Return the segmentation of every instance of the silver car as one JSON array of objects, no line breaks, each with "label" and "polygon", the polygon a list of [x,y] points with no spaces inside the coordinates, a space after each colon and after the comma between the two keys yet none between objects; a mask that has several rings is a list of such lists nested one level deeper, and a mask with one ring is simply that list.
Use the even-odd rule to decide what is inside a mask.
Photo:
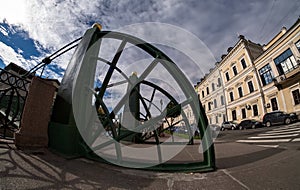
[{"label": "silver car", "polygon": [[232,121],[226,121],[222,123],[221,127],[221,131],[228,130],[228,129],[235,130],[237,127],[237,123]]}]

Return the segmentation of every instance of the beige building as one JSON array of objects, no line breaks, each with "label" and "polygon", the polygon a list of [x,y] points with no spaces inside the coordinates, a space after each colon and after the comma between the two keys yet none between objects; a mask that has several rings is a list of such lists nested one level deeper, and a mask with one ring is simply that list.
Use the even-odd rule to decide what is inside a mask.
[{"label": "beige building", "polygon": [[210,70],[210,73],[205,76],[195,87],[196,93],[197,91],[198,96],[201,101],[202,105],[205,110],[207,118],[208,118],[209,124],[216,124],[221,125],[223,121],[227,121],[226,114],[225,100],[223,84],[218,67],[219,67],[219,63],[216,63],[214,68]]},{"label": "beige building", "polygon": [[289,112],[298,112],[298,117],[300,114],[300,94],[299,92],[300,86],[300,19],[299,18],[296,23],[288,30],[283,27],[279,33],[267,44],[263,47],[264,53],[257,58],[254,62],[256,68],[259,76],[263,92],[262,98],[265,102],[266,111],[269,112],[279,110]]},{"label": "beige building", "polygon": [[258,76],[255,68],[253,63],[254,59],[258,57],[262,52],[262,47],[258,44],[254,43],[249,40],[246,40],[244,36],[240,35],[239,40],[233,48],[228,48],[228,55],[223,55],[221,60],[219,69],[221,74],[222,79],[224,82],[224,91],[226,99],[228,121],[235,121],[239,122],[244,119],[259,119],[263,116],[264,112],[264,108],[263,107],[264,103],[261,98],[262,92],[260,86],[258,82]]},{"label": "beige building", "polygon": [[253,119],[262,120],[265,113],[277,110],[289,112],[296,112],[300,118],[300,21],[300,17],[290,29],[283,28],[268,44],[263,46],[246,39],[241,34],[237,43],[232,47],[228,48],[226,55],[222,55],[222,59],[215,67],[194,87],[204,107],[210,124],[219,124],[226,120],[239,122],[245,119]]}]

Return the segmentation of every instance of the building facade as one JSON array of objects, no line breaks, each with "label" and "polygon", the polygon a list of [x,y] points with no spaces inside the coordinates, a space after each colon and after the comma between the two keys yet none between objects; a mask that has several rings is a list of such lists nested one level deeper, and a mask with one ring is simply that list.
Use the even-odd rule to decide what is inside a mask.
[{"label": "building facade", "polygon": [[204,108],[210,124],[221,124],[224,120],[240,122],[245,119],[251,119],[262,120],[264,114],[273,111],[279,110],[287,112],[296,112],[300,118],[300,22],[300,17],[290,29],[283,28],[268,44],[263,46],[246,39],[241,34],[237,43],[232,47],[228,48],[226,55],[222,55],[222,60],[207,74],[200,81],[195,87],[196,90]]},{"label": "building facade", "polygon": [[221,125],[222,123],[223,122],[227,120],[226,111],[225,98],[224,93],[224,89],[222,79],[220,75],[220,72],[218,68],[219,67],[219,63],[218,62],[215,64],[215,68],[211,69],[209,74],[206,75],[201,81],[201,82],[196,85],[195,88],[199,98],[201,101],[202,105],[205,110],[208,120],[209,124],[216,124]]},{"label": "building facade", "polygon": [[238,41],[233,48],[228,48],[228,54],[224,55],[219,68],[222,78],[224,82],[224,91],[226,99],[227,107],[227,115],[229,121],[235,121],[239,122],[244,119],[249,118],[254,119],[258,119],[264,114],[263,107],[263,103],[260,98],[262,93],[260,87],[258,83],[258,79],[253,62],[255,58],[259,56],[263,52],[262,47],[258,44],[254,43],[249,40],[246,40],[244,36],[240,35]]},{"label": "building facade", "polygon": [[284,26],[281,30],[270,42],[263,47],[264,53],[257,58],[254,63],[258,73],[263,92],[263,96],[262,97],[265,101],[265,105],[267,112],[279,110],[287,112],[297,112],[300,116],[300,95],[299,91],[300,87],[300,20],[297,21],[288,31]]}]

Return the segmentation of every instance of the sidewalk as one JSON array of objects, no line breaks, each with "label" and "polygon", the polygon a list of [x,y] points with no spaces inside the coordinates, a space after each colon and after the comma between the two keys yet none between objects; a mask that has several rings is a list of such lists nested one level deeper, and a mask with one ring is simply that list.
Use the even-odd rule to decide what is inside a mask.
[{"label": "sidewalk", "polygon": [[67,160],[52,153],[46,149],[32,152],[16,150],[13,144],[5,143],[0,143],[0,189],[112,189],[164,189],[224,189],[300,189],[300,151],[292,149],[269,149],[246,144],[232,143],[219,143],[215,144],[218,170],[214,172],[204,173],[171,173],[155,172],[122,168],[93,161],[82,158]]}]

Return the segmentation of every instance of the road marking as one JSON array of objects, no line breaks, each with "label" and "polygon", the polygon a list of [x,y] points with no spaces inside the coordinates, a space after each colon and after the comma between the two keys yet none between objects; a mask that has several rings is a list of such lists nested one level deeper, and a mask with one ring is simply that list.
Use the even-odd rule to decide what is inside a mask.
[{"label": "road marking", "polygon": [[275,138],[279,138],[294,137],[300,135],[298,134],[291,134],[287,135],[281,135],[267,136],[262,136],[248,137],[248,139],[260,139]]},{"label": "road marking", "polygon": [[296,138],[291,141],[293,142],[300,142],[300,138]]},{"label": "road marking", "polygon": [[280,146],[278,145],[256,145],[258,146],[268,148],[278,148]]},{"label": "road marking", "polygon": [[228,176],[239,184],[243,187],[248,190],[250,190],[250,188],[248,187],[243,183],[233,176],[225,169],[221,170]]},{"label": "road marking", "polygon": [[272,131],[267,131],[266,133],[280,132],[288,131],[286,132],[291,131],[295,131],[300,130],[300,127],[296,128],[288,129],[282,129],[278,130],[277,128],[277,130],[273,129]]},{"label": "road marking", "polygon": [[274,130],[287,129],[299,128],[299,125],[296,125],[292,126],[283,126],[276,128],[272,129]]},{"label": "road marking", "polygon": [[298,125],[295,125],[291,126],[281,126],[277,128],[274,129],[283,129],[292,128],[296,128],[300,126]]},{"label": "road marking", "polygon": [[274,135],[287,134],[291,134],[300,133],[300,130],[296,131],[292,131],[284,132],[278,132],[266,133],[258,134],[258,136],[269,136]]},{"label": "road marking", "polygon": [[296,126],[290,126],[280,127],[272,129],[272,130],[276,130],[287,129],[292,129],[299,128],[300,126],[298,125]]},{"label": "road marking", "polygon": [[275,142],[273,143],[278,142],[288,142],[292,140],[290,139],[269,139],[267,140],[238,140],[235,142],[250,143],[267,143],[271,142],[271,143]]}]

